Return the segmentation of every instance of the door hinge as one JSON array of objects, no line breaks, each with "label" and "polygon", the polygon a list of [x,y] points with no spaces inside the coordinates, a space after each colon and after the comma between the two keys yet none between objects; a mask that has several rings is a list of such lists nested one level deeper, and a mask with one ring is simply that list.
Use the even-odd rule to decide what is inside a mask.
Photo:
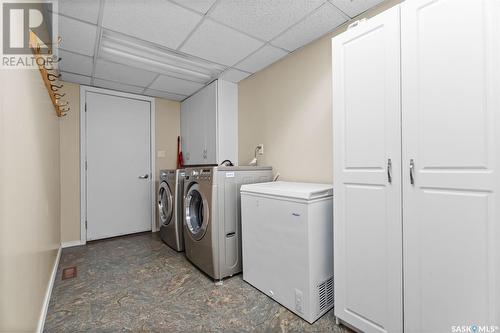
[{"label": "door hinge", "polygon": [[87,229],[87,219],[85,222],[85,229]]},{"label": "door hinge", "polygon": [[87,103],[85,103],[84,110],[85,108],[85,112],[87,112]]},{"label": "door hinge", "polygon": [[85,161],[85,170],[87,170],[87,161]]}]

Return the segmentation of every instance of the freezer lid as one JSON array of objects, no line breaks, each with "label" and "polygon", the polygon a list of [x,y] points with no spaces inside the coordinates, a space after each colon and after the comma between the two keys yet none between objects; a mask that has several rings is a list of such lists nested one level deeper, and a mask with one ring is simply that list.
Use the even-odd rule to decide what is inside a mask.
[{"label": "freezer lid", "polygon": [[217,169],[219,171],[263,171],[272,170],[272,167],[268,166],[218,166]]},{"label": "freezer lid", "polygon": [[276,182],[272,182],[242,185],[241,189],[241,193],[261,194],[282,197],[310,200],[333,196],[333,186],[329,184],[306,183],[278,181]]}]

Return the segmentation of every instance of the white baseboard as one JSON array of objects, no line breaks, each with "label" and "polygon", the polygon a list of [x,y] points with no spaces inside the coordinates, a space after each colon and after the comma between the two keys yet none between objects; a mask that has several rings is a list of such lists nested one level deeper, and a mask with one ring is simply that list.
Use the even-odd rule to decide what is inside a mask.
[{"label": "white baseboard", "polygon": [[60,246],[58,250],[56,258],[47,288],[44,299],[40,316],[38,323],[36,333],[42,333],[44,328],[45,321],[49,305],[52,291],[56,276],[62,250],[62,246]]},{"label": "white baseboard", "polygon": [[74,240],[76,241],[62,242],[60,247],[65,248],[77,246],[83,245],[87,244],[83,241],[79,240]]}]

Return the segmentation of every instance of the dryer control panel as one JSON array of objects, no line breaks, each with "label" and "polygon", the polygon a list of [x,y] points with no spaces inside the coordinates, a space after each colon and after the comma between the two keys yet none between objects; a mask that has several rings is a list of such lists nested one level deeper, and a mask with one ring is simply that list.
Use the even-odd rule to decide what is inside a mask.
[{"label": "dryer control panel", "polygon": [[196,169],[186,170],[186,180],[194,181],[211,181],[212,179],[213,172],[213,168],[199,168],[201,169]]},{"label": "dryer control panel", "polygon": [[200,170],[199,179],[202,180],[206,180],[210,181],[212,178],[213,169],[211,168],[205,168],[207,169],[202,169]]}]

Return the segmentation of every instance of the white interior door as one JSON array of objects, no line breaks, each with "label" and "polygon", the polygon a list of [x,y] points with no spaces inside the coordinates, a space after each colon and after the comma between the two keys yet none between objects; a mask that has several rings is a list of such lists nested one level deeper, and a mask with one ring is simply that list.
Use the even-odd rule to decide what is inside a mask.
[{"label": "white interior door", "polygon": [[[478,325],[477,333],[480,326],[500,326],[500,175],[500,0],[408,0],[402,4],[403,175],[404,219],[405,333],[453,332],[453,326]],[[410,181],[410,161],[413,161],[413,185]]]},{"label": "white interior door", "polygon": [[150,102],[146,101],[93,92],[87,92],[85,97],[87,106],[86,119],[86,158],[87,162],[86,185],[86,194],[87,240],[93,240],[138,232],[151,230],[152,209],[151,186],[151,109]]},{"label": "white interior door", "polygon": [[364,332],[402,332],[402,245],[401,184],[400,79],[400,38],[399,7],[397,6],[334,38],[332,42],[333,72],[334,180],[335,195],[334,224],[334,246],[335,316]]}]

